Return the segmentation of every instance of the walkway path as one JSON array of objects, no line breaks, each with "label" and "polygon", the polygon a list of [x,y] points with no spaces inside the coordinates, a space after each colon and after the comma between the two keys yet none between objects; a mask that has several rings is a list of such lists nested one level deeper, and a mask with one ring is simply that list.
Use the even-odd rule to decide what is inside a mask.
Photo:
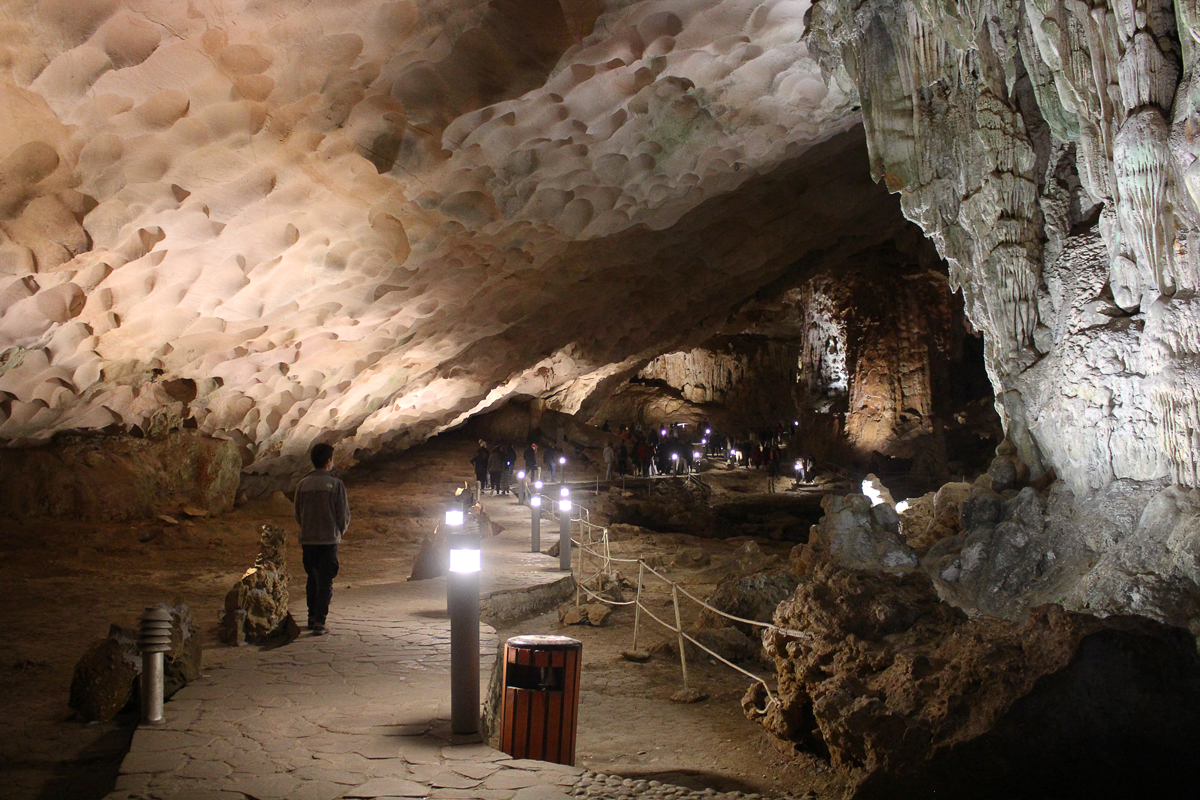
[{"label": "walkway path", "polygon": [[[138,728],[110,800],[245,800],[336,800],[340,798],[473,798],[479,800],[565,800],[570,796],[606,798],[691,798],[736,797],[643,781],[633,781],[539,761],[515,760],[482,744],[456,743],[449,727],[449,622],[445,613],[445,580],[439,579],[340,590],[335,594],[328,636],[308,635],[273,651],[247,647],[180,691],[165,705],[165,724]],[[528,512],[505,498],[484,498],[485,507],[510,529],[485,541],[483,595],[541,586],[544,593],[563,578],[554,559],[528,552]],[[493,628],[481,625],[483,691],[499,644]],[[543,527],[543,547],[557,539],[557,525]]]}]

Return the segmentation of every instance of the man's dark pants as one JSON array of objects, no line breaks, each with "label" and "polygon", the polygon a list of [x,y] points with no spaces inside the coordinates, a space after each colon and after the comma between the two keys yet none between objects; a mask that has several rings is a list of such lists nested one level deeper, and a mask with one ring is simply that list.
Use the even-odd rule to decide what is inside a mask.
[{"label": "man's dark pants", "polygon": [[337,544],[311,545],[302,545],[304,568],[307,576],[306,595],[308,610],[308,621],[312,624],[325,624],[332,596],[333,582],[339,571],[338,548]]}]

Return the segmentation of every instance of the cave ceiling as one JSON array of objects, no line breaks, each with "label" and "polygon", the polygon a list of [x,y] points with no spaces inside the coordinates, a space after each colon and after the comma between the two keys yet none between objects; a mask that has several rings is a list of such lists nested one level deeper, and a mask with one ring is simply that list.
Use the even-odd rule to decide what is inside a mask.
[{"label": "cave ceiling", "polygon": [[897,234],[905,224],[894,199],[872,181],[855,91],[826,82],[802,38],[809,2],[531,0],[437,1],[7,0],[0,16],[0,432],[7,445],[32,445],[68,431],[157,431],[184,425],[237,442],[250,473],[292,471],[315,439],[335,440],[342,459],[420,440],[515,397],[541,396],[571,412],[596,388],[672,348],[694,344],[719,329],[731,312],[763,287],[781,285],[798,262],[836,264]]}]

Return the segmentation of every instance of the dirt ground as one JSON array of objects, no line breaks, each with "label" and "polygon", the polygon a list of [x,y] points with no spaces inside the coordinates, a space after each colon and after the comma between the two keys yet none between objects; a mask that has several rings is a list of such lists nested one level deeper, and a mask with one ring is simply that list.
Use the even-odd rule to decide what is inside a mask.
[{"label": "dirt ground", "polygon": [[[142,609],[163,599],[188,602],[204,634],[206,665],[231,657],[236,651],[216,643],[216,622],[226,592],[254,560],[260,526],[268,522],[294,532],[290,505],[281,493],[270,498],[249,502],[218,518],[179,518],[179,526],[159,520],[117,524],[87,524],[60,520],[0,518],[0,613],[7,629],[0,641],[0,712],[9,731],[0,740],[0,777],[6,798],[101,798],[110,789],[137,716],[130,711],[110,723],[83,723],[73,719],[67,700],[73,666],[90,642],[105,635],[111,623],[134,625]],[[656,651],[649,662],[635,665],[619,655],[632,644],[633,610],[622,607],[601,628],[562,625],[553,613],[500,630],[501,634],[562,632],[584,641],[584,671],[577,764],[601,772],[659,779],[696,788],[738,789],[776,795],[827,794],[832,787],[817,763],[785,759],[741,713],[739,700],[752,680],[705,658],[688,661],[690,683],[709,697],[694,704],[674,704],[667,698],[681,686],[679,656],[653,644],[667,637],[650,622],[638,648]],[[431,531],[449,486],[469,476],[473,439],[447,436],[390,459],[355,468],[345,475],[354,516],[343,550],[338,587],[406,580],[422,536]],[[613,544],[613,555],[659,553],[666,559],[683,548],[701,546],[712,555],[712,565],[692,572],[687,583],[699,597],[707,595],[741,541],[724,542],[674,535],[633,538]],[[288,553],[293,592],[303,586],[299,547],[293,544]],[[658,589],[649,601],[673,616],[666,590]],[[785,554],[791,545],[762,541],[763,553]],[[685,609],[685,626],[696,610]]]}]

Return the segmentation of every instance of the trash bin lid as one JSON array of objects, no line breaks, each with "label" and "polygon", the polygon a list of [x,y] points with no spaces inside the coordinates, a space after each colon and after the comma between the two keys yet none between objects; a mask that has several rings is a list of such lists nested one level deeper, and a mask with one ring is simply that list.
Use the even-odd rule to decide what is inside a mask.
[{"label": "trash bin lid", "polygon": [[583,646],[581,641],[570,637],[558,635],[520,635],[509,638],[506,643],[507,647],[543,650],[560,650],[579,649]]}]

